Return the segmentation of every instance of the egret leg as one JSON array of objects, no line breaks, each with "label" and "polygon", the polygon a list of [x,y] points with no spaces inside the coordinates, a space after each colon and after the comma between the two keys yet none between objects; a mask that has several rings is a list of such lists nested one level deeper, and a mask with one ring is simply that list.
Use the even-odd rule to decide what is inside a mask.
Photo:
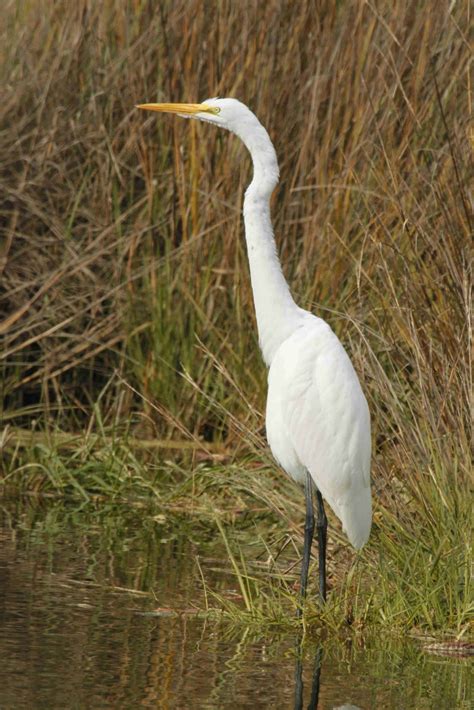
[{"label": "egret leg", "polygon": [[300,591],[301,598],[298,610],[298,617],[301,616],[303,604],[306,596],[308,572],[309,568],[311,546],[313,538],[315,525],[313,508],[312,493],[312,480],[309,472],[307,472],[305,482],[305,492],[306,508],[305,527],[303,556],[301,572]]},{"label": "egret leg", "polygon": [[322,602],[326,602],[326,556],[327,534],[327,518],[325,513],[322,495],[318,489],[317,491],[317,514],[316,523],[318,538],[319,575],[319,595]]},{"label": "egret leg", "polygon": [[310,701],[307,707],[307,710],[317,710],[319,700],[320,684],[321,671],[323,655],[323,651],[322,647],[318,647],[315,658],[315,665],[314,667],[312,684]]}]

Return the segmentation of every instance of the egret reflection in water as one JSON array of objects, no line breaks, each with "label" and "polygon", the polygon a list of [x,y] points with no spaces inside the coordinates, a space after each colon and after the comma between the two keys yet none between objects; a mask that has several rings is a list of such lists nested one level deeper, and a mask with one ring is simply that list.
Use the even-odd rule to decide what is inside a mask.
[{"label": "egret reflection in water", "polygon": [[[295,697],[294,710],[302,710],[303,706],[304,687],[302,675],[303,668],[302,649],[301,647],[302,641],[298,638],[297,647],[297,651],[295,671]],[[312,710],[318,707],[320,684],[321,668],[323,655],[323,651],[322,647],[318,647],[315,657],[315,662],[312,679],[311,692],[310,701],[308,705],[308,710]]]},{"label": "egret reflection in water", "polygon": [[[302,637],[297,639],[296,648],[295,683],[294,710],[303,710],[304,704],[303,664],[302,643]],[[308,705],[306,706],[307,710],[317,710],[318,708],[321,680],[321,673],[323,657],[323,650],[322,646],[318,646],[316,650],[311,685],[311,691]],[[338,706],[334,706],[333,710],[363,710],[357,706],[350,704],[346,704]]]}]

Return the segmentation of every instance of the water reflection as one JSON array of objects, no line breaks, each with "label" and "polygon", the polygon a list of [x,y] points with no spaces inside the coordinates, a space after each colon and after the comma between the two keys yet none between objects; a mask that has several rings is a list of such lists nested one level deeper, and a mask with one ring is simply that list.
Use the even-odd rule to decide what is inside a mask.
[{"label": "water reflection", "polygon": [[[303,706],[304,690],[303,676],[302,637],[297,640],[296,651],[295,680],[295,697],[294,710],[302,710]],[[323,650],[320,645],[316,651],[314,664],[314,668],[312,676],[311,693],[309,703],[306,710],[315,710],[318,708],[320,684],[321,670],[323,655]]]},{"label": "water reflection", "polygon": [[247,629],[231,633],[227,624],[200,615],[204,602],[201,579],[194,560],[197,553],[210,588],[230,593],[235,583],[218,561],[225,553],[217,543],[218,537],[184,521],[152,522],[152,516],[132,512],[129,507],[95,511],[66,511],[61,500],[58,505],[28,506],[8,502],[0,512],[0,708],[4,710],[20,708],[123,708],[127,707],[228,709],[289,708],[350,708],[375,709],[437,707],[468,708],[467,667],[457,661],[426,657],[415,644],[370,643],[346,645],[336,638],[324,640],[324,657],[321,645],[303,653],[300,642],[295,661],[295,640],[275,635],[255,640]]},{"label": "water reflection", "polygon": [[[307,706],[307,710],[318,710],[319,706],[319,701],[323,656],[323,649],[322,645],[317,645],[314,657],[313,669],[311,679],[311,690]],[[294,710],[303,710],[304,703],[303,660],[302,636],[297,639],[296,650],[295,677],[295,689]],[[359,707],[354,705],[345,704],[334,707],[334,710],[362,710]]]}]

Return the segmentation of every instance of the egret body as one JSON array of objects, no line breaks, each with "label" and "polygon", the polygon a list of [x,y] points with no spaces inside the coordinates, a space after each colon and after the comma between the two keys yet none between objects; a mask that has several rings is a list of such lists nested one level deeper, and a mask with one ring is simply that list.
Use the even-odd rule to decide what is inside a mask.
[{"label": "egret body", "polygon": [[305,597],[311,544],[314,531],[313,492],[315,488],[317,503],[316,527],[318,532],[320,596],[323,601],[326,597],[325,565],[327,524],[323,502],[323,497],[339,519],[350,542],[358,550],[368,541],[371,525],[370,462],[371,447],[369,410],[356,373],[342,344],[325,321],[300,307],[294,301],[282,271],[276,248],[270,214],[270,198],[280,176],[275,150],[267,132],[253,113],[242,102],[229,98],[212,98],[201,104],[141,104],[139,108],[162,112],[169,112],[215,124],[238,135],[249,151],[253,162],[253,178],[246,192],[243,209],[249,264],[260,346],[263,357],[269,369],[266,426],[268,442],[276,460],[293,479],[304,486],[306,502],[305,538],[301,579],[301,595]]}]

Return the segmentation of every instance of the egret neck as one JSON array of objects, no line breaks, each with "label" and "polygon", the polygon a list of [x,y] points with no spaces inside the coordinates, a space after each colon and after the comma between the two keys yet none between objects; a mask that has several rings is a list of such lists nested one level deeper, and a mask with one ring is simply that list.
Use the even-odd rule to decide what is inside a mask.
[{"label": "egret neck", "polygon": [[260,346],[266,364],[270,365],[274,355],[281,343],[289,337],[299,324],[301,309],[295,304],[282,271],[276,248],[270,213],[270,201],[271,195],[278,182],[279,170],[275,150],[266,130],[261,124],[257,128],[253,123],[251,131],[247,132],[244,125],[238,134],[249,150],[253,163],[253,179],[246,191],[243,209],[245,226],[245,233]]}]

